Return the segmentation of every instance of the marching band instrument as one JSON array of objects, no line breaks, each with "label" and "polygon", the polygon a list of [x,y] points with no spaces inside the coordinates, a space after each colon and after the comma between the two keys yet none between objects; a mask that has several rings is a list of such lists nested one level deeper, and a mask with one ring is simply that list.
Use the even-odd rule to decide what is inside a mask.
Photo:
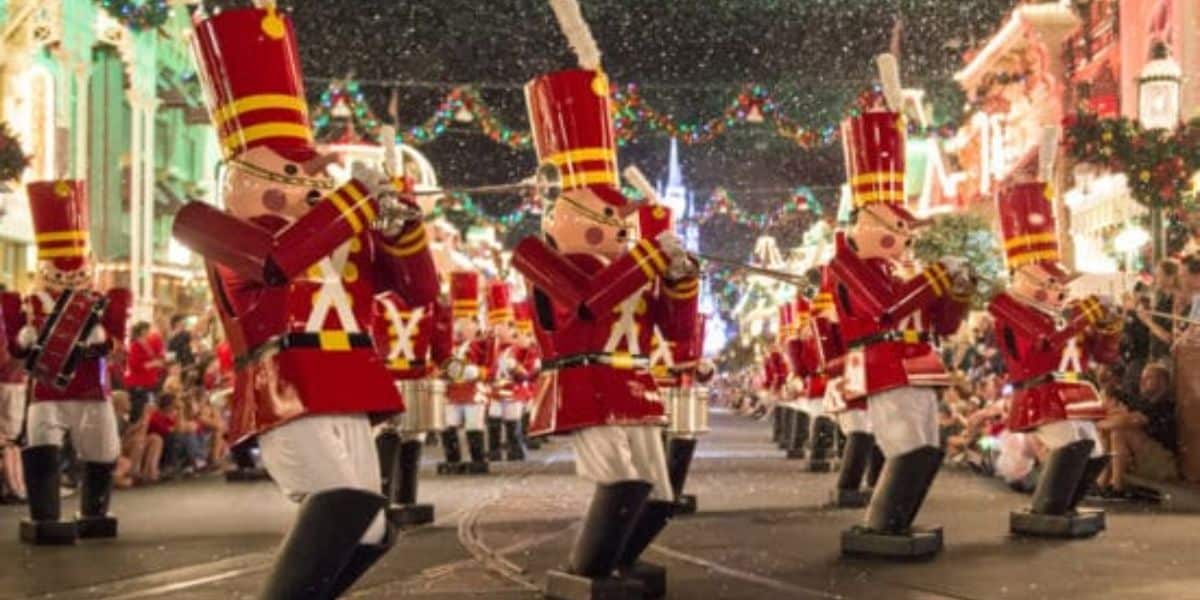
[{"label": "marching band instrument", "polygon": [[662,396],[666,413],[668,418],[667,433],[672,436],[693,436],[709,431],[708,390],[703,386],[662,387],[659,391]]},{"label": "marching band instrument", "polygon": [[437,195],[461,193],[479,195],[518,192],[528,190],[534,190],[544,201],[553,201],[560,197],[563,191],[563,187],[561,170],[554,164],[548,162],[540,165],[532,179],[514,183],[461,188],[445,188],[425,190],[417,190],[406,193],[413,195]]},{"label": "marching band instrument", "polygon": [[402,433],[419,433],[438,432],[446,429],[446,382],[439,379],[422,379],[418,380],[402,380],[397,382],[407,410],[400,416],[400,429]]}]

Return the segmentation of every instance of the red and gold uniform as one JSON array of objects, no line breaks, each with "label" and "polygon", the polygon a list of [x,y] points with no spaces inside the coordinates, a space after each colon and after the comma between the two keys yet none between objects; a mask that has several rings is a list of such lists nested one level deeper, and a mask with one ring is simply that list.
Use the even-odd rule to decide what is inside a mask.
[{"label": "red and gold uniform", "polygon": [[528,279],[542,359],[539,390],[531,411],[531,434],[572,434],[578,474],[597,485],[591,508],[573,550],[570,571],[585,577],[608,577],[615,569],[632,569],[636,558],[667,523],[674,506],[662,445],[663,407],[646,359],[656,325],[668,341],[686,339],[695,333],[699,283],[694,265],[683,251],[679,239],[670,232],[629,243],[633,208],[618,188],[618,169],[607,78],[601,72],[579,68],[536,77],[525,89],[538,161],[555,165],[562,171],[563,192],[543,216],[543,237],[527,237],[514,249],[513,267]]},{"label": "red and gold uniform", "polygon": [[[450,293],[453,340],[451,355],[446,372],[448,380],[446,418],[447,428],[443,433],[443,443],[446,460],[439,468],[441,473],[461,473],[466,468],[478,472],[486,471],[485,441],[484,433],[487,392],[485,384],[490,375],[494,358],[493,341],[487,336],[480,323],[480,273],[473,271],[455,271],[450,274]],[[469,467],[462,467],[458,433],[459,427],[465,429],[471,463]]]},{"label": "red and gold uniform", "polygon": [[[237,444],[256,436],[270,475],[289,497],[305,500],[296,523],[281,550],[262,597],[337,596],[391,546],[383,513],[379,464],[370,424],[404,410],[403,402],[371,338],[376,293],[397,289],[415,306],[433,302],[439,287],[423,226],[410,199],[397,198],[397,190],[384,174],[370,167],[356,164],[352,180],[336,187],[323,170],[336,157],[320,155],[313,146],[298,54],[290,18],[267,2],[265,7],[227,10],[195,23],[194,51],[209,111],[229,170],[224,186],[225,211],[196,202],[183,207],[174,223],[174,236],[206,259],[214,301],[236,359],[236,371],[230,423],[230,439]],[[325,535],[333,518],[355,534],[334,540]]]},{"label": "red and gold uniform", "polygon": [[895,272],[910,243],[913,229],[922,224],[904,208],[905,124],[900,113],[872,110],[848,119],[842,127],[855,213],[846,244],[840,244],[829,266],[840,332],[847,349],[844,362],[843,388],[848,399],[864,396],[875,440],[888,460],[870,504],[865,524],[842,535],[844,552],[872,554],[926,554],[941,550],[941,531],[914,537],[910,526],[941,463],[937,422],[937,397],[932,387],[949,385],[949,376],[932,345],[936,336],[954,333],[964,317],[969,296],[969,268],[948,259],[930,265],[910,280],[901,279]]},{"label": "red and gold uniform", "polygon": [[487,420],[489,460],[498,461],[504,458],[502,447],[507,448],[508,460],[524,460],[524,448],[519,431],[525,405],[514,399],[514,388],[518,379],[522,377],[522,368],[516,355],[517,333],[508,284],[499,278],[488,282],[486,297],[487,324],[492,354],[492,363],[489,369],[489,400]]},{"label": "red and gold uniform", "polygon": [[1102,513],[1077,514],[1075,510],[1086,488],[1107,465],[1093,422],[1102,419],[1106,412],[1095,387],[1085,377],[1092,362],[1107,363],[1117,361],[1121,322],[1093,296],[1068,305],[1065,324],[1059,319],[1071,275],[1058,263],[1059,258],[1052,189],[1039,181],[1013,185],[1001,192],[998,209],[1005,243],[1006,260],[1013,277],[1009,290],[994,297],[987,309],[994,319],[997,337],[1014,390],[1007,427],[1016,432],[1033,431],[1051,452],[1036,488],[1031,509],[1011,514],[1010,527],[1014,533],[1081,538],[1104,529]]},{"label": "red and gold uniform", "polygon": [[[104,294],[107,303],[99,323],[88,332],[71,332],[84,335],[72,379],[63,387],[49,379],[33,378],[26,424],[28,443],[22,455],[31,519],[21,522],[21,540],[31,543],[73,543],[75,537],[114,537],[117,532],[117,520],[106,513],[112,486],[112,472],[120,450],[115,413],[109,399],[110,388],[106,358],[116,340],[124,339],[130,302],[128,289],[111,289]],[[91,290],[93,274],[90,261],[87,182],[75,180],[30,182],[27,187],[38,255],[38,289],[25,299],[24,314],[20,314],[20,300],[14,295],[5,295],[4,308],[17,314],[4,316],[12,325],[6,329],[17,356],[25,356],[39,340],[49,337],[48,320],[66,294]],[[75,522],[59,523],[60,507],[58,473],[60,448],[68,431],[76,452],[85,464],[79,515]]]}]

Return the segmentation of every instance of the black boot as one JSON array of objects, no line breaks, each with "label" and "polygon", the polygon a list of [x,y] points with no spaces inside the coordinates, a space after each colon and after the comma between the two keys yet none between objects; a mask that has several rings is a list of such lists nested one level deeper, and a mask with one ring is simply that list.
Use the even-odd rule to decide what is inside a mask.
[{"label": "black boot", "polygon": [[355,547],[350,556],[349,560],[338,574],[330,592],[329,598],[338,598],[348,589],[385,554],[389,551],[396,541],[396,528],[389,523],[383,540],[378,544],[360,544]]},{"label": "black boot", "polygon": [[489,461],[495,462],[499,462],[503,460],[501,448],[502,446],[501,434],[503,421],[499,418],[487,417],[486,421],[487,437],[487,457]]},{"label": "black boot", "polygon": [[113,471],[116,463],[107,463],[85,462],[83,478],[80,493],[80,512],[75,519],[79,538],[112,538],[117,536],[118,523],[116,518],[110,515],[108,511],[113,485]]},{"label": "black boot", "polygon": [[873,444],[867,470],[866,481],[866,487],[872,490],[876,486],[882,472],[886,459],[879,445]]},{"label": "black boot", "polygon": [[1098,457],[1089,458],[1086,468],[1069,506],[1069,510],[1075,510],[1084,499],[1095,484],[1100,475],[1110,463],[1110,455],[1102,455]]},{"label": "black boot", "polygon": [[772,426],[772,443],[778,444],[782,443],[783,435],[783,420],[782,416],[783,408],[777,404],[771,412]]},{"label": "black boot", "polygon": [[645,598],[661,598],[665,596],[666,588],[665,570],[660,566],[638,560],[640,556],[672,518],[674,503],[658,501],[648,501],[645,505],[634,526],[620,556],[617,567],[622,576],[640,580],[645,588]]},{"label": "black boot", "polygon": [[811,418],[809,414],[804,411],[797,409],[790,409],[790,414],[789,437],[785,440],[788,459],[802,459],[807,456],[806,447],[809,437],[809,429],[811,425]]},{"label": "black boot", "polygon": [[865,506],[870,495],[861,489],[862,480],[867,467],[872,450],[875,444],[873,435],[865,432],[852,432],[848,435],[843,455],[835,491],[834,505],[838,507],[858,507]]},{"label": "black boot", "polygon": [[388,429],[381,432],[375,439],[381,474],[382,488],[381,493],[390,500],[395,497],[395,479],[397,467],[396,460],[400,442],[400,436],[396,431]]},{"label": "black boot", "polygon": [[478,430],[467,431],[467,443],[471,461],[467,468],[469,472],[475,474],[487,473],[489,469],[484,449],[485,447],[485,432]]},{"label": "black boot", "polygon": [[399,529],[434,522],[434,507],[430,504],[417,504],[418,480],[420,459],[423,443],[419,440],[414,439],[401,441],[395,479],[395,492],[392,503],[388,509],[388,520]]},{"label": "black boot", "polygon": [[790,407],[785,407],[781,406],[776,409],[781,423],[780,428],[780,437],[777,443],[780,449],[788,450],[793,434],[793,428],[795,424],[793,417],[795,410]]},{"label": "black boot", "polygon": [[941,527],[928,530],[914,530],[912,524],[940,467],[943,454],[937,447],[925,446],[895,457],[889,457],[885,463],[881,477],[868,507],[865,524],[842,533],[843,552],[849,554],[911,558],[931,556],[942,548]]},{"label": "black boot", "polygon": [[1086,489],[1083,483],[1090,467],[1104,468],[1102,463],[1088,459],[1095,443],[1091,440],[1080,440],[1054,450],[1049,456],[1038,480],[1030,510],[1010,512],[1010,530],[1016,534],[1039,536],[1072,538],[1089,537],[1104,529],[1104,512],[1098,511],[1076,512],[1077,495],[1081,495],[1081,488]]},{"label": "black boot", "polygon": [[335,586],[341,582],[339,575],[351,563],[363,534],[386,504],[386,499],[381,495],[364,490],[341,488],[311,494],[303,503],[296,520],[278,552],[270,574],[259,597],[265,600],[322,599],[332,598]]},{"label": "black boot", "polygon": [[520,429],[521,422],[517,420],[508,420],[504,422],[505,435],[507,444],[507,460],[517,462],[525,460],[525,449],[523,443],[523,436]]},{"label": "black boot", "polygon": [[832,457],[834,446],[836,442],[836,424],[826,416],[817,416],[813,421],[813,433],[811,437],[811,451],[809,465],[809,472],[828,472],[831,467],[830,461]]},{"label": "black boot", "polygon": [[447,427],[441,434],[441,440],[443,448],[445,461],[437,465],[437,472],[440,474],[461,474],[466,472],[466,467],[462,462],[462,457],[457,428],[453,427]]},{"label": "black boot", "polygon": [[667,447],[667,465],[669,478],[675,498],[676,514],[693,514],[697,508],[695,496],[682,494],[690,468],[697,442],[695,438],[681,438],[673,437],[668,440]]},{"label": "black boot", "polygon": [[591,578],[601,578],[611,576],[623,554],[641,512],[652,488],[651,484],[643,481],[632,480],[598,485],[590,504],[581,529],[570,555],[570,573]]},{"label": "black boot", "polygon": [[20,539],[24,542],[39,545],[67,545],[75,543],[77,536],[77,527],[74,521],[61,521],[60,488],[60,447],[53,445],[40,445],[23,449],[21,454],[30,515],[29,519],[23,519],[20,524]]}]

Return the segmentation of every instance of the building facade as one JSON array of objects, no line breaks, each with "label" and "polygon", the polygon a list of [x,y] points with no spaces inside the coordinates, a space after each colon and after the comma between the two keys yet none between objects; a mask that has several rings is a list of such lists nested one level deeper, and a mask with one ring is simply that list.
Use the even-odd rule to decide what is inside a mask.
[{"label": "building facade", "polygon": [[[135,314],[140,318],[180,311],[197,311],[205,304],[202,276],[195,259],[171,241],[170,223],[175,211],[190,199],[211,200],[218,152],[201,96],[189,48],[191,29],[186,7],[174,6],[164,24],[138,31],[113,16],[93,0],[0,0],[0,117],[15,130],[32,162],[23,180],[70,177],[88,180],[92,249],[101,283],[129,286],[135,294]],[[33,258],[31,227],[24,190],[19,187],[0,197],[4,214],[0,221],[0,283],[21,290],[32,284]]]}]

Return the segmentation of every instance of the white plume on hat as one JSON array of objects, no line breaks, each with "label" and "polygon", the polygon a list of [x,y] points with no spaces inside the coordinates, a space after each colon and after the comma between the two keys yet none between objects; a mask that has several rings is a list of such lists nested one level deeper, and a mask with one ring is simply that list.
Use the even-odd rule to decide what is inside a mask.
[{"label": "white plume on hat", "polygon": [[550,0],[550,4],[558,21],[562,32],[577,56],[580,67],[591,70],[599,70],[601,54],[594,38],[587,23],[584,19],[577,0]]}]

